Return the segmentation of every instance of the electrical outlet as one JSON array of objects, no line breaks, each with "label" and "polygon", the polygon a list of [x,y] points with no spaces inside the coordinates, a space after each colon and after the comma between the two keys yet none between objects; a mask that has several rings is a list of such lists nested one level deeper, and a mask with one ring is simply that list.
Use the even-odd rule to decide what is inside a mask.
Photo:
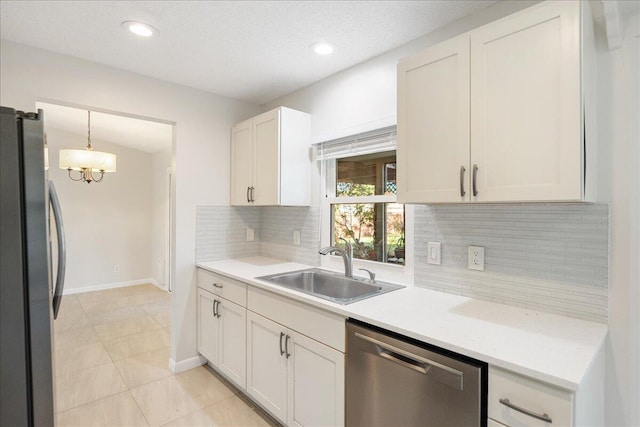
[{"label": "electrical outlet", "polygon": [[475,270],[484,271],[484,247],[476,246],[468,246],[468,269]]},{"label": "electrical outlet", "polygon": [[428,242],[428,249],[427,262],[430,264],[441,265],[441,243],[437,242]]},{"label": "electrical outlet", "polygon": [[293,230],[293,244],[297,246],[300,246],[301,242],[301,231],[299,230]]},{"label": "electrical outlet", "polygon": [[247,242],[251,242],[255,240],[254,229],[252,228],[247,228],[246,231],[246,240]]}]

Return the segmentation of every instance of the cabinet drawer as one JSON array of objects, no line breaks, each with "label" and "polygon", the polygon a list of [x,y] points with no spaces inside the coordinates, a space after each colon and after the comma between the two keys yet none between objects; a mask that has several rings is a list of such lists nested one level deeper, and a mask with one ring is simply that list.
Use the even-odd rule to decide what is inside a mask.
[{"label": "cabinet drawer", "polygon": [[311,338],[332,347],[341,352],[345,353],[345,319],[341,316],[318,309],[310,305],[305,304],[258,289],[249,288],[247,308],[252,311]]},{"label": "cabinet drawer", "polygon": [[[508,426],[538,427],[551,425],[556,426],[571,426],[573,422],[573,393],[491,366],[489,370],[488,416],[493,419]],[[500,402],[508,399],[509,403],[532,413],[541,415],[545,414],[552,420],[552,424],[516,410]]]},{"label": "cabinet drawer", "polygon": [[211,272],[198,267],[197,272],[197,286],[244,307],[246,307],[246,301],[247,297],[246,284],[242,283],[230,278],[220,275]]}]

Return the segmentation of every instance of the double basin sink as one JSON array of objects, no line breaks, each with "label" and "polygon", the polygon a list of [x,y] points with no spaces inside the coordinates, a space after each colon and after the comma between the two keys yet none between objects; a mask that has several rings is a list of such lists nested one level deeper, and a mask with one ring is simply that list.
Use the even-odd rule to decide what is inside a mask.
[{"label": "double basin sink", "polygon": [[354,277],[350,277],[320,269],[313,268],[298,271],[269,275],[256,278],[277,285],[344,305],[402,288],[405,286]]}]

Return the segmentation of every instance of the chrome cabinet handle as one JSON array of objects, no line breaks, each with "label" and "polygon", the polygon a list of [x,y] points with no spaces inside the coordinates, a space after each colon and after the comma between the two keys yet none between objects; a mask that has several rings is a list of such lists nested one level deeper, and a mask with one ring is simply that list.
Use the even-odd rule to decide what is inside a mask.
[{"label": "chrome cabinet handle", "polygon": [[250,195],[250,191],[251,187],[247,187],[247,191],[246,196],[248,204],[250,201],[251,203]]},{"label": "chrome cabinet handle", "polygon": [[283,349],[283,345],[282,340],[285,335],[282,331],[280,334],[279,347],[281,356],[285,354],[285,351]]},{"label": "chrome cabinet handle", "polygon": [[473,167],[472,188],[473,186],[473,196],[477,196],[478,195],[477,186],[476,188],[477,180],[477,175],[478,167],[475,163],[473,166]]},{"label": "chrome cabinet handle", "polygon": [[518,406],[510,402],[509,398],[500,398],[499,401],[502,404],[514,410],[534,418],[548,423],[552,423],[552,419],[547,413],[539,414]]},{"label": "chrome cabinet handle", "polygon": [[460,196],[463,197],[464,197],[466,193],[464,189],[464,178],[465,172],[466,170],[464,166],[461,166],[460,169]]},{"label": "chrome cabinet handle", "polygon": [[253,187],[249,187],[251,188],[251,202],[255,202],[254,195],[255,187],[251,186]]},{"label": "chrome cabinet handle", "polygon": [[288,344],[291,336],[287,335],[285,341],[285,349],[286,357],[287,359],[292,355],[289,352]]},{"label": "chrome cabinet handle", "polygon": [[217,300],[214,299],[212,307],[213,312],[213,316],[217,318]]},{"label": "chrome cabinet handle", "polygon": [[221,285],[216,284],[218,283],[213,283],[213,286],[216,288],[222,289],[224,287]]},{"label": "chrome cabinet handle", "polygon": [[217,305],[216,306],[216,317],[219,318],[221,317],[221,315],[219,311],[219,309],[221,302],[216,300]]}]

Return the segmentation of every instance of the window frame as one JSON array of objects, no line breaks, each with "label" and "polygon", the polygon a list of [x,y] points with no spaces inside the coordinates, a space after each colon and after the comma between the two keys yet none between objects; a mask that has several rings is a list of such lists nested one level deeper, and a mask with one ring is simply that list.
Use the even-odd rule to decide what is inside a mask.
[{"label": "window frame", "polygon": [[[383,195],[352,197],[337,197],[336,192],[337,170],[337,158],[330,158],[321,160],[321,175],[320,179],[321,189],[321,228],[320,239],[321,247],[331,246],[332,220],[332,204],[371,203],[397,203],[397,195]],[[369,260],[353,259],[353,265],[354,275],[368,277],[366,272],[362,273],[357,269],[364,268],[377,272],[381,280],[400,281],[404,283],[413,282],[414,241],[413,236],[414,210],[412,205],[404,204],[405,210],[405,247],[406,253],[404,265]],[[342,272],[344,268],[342,257],[335,255],[327,255],[320,258],[321,267]]]}]

